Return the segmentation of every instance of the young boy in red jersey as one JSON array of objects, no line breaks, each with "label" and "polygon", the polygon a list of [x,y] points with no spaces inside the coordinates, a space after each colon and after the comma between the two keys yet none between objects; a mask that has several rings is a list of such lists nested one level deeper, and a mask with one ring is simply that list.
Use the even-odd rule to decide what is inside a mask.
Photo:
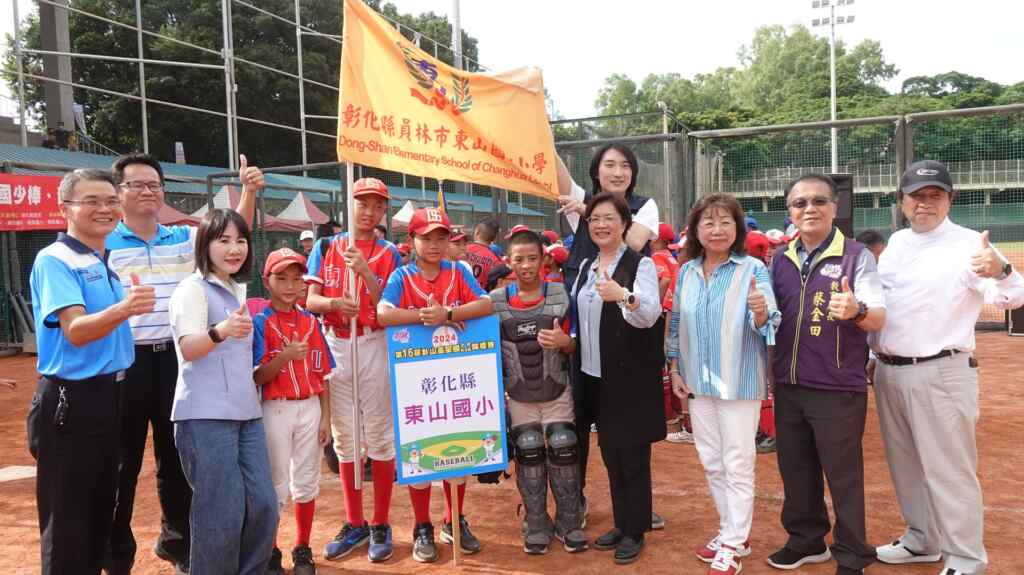
[{"label": "young boy in red jersey", "polygon": [[[270,305],[253,318],[254,383],[261,386],[263,421],[266,432],[272,479],[281,507],[287,503],[290,491],[294,506],[297,534],[292,556],[295,575],[315,575],[316,571],[309,543],[316,498],[319,492],[320,454],[330,434],[330,402],[322,381],[334,366],[316,318],[296,305],[304,290],[305,257],[286,247],[268,254],[263,273],[264,282],[270,293]],[[267,570],[268,574],[283,574],[281,550],[275,545]]]},{"label": "young boy in red jersey", "polygon": [[[346,507],[346,521],[334,539],[326,545],[324,555],[327,560],[340,559],[368,542],[368,559],[373,562],[386,561],[393,553],[392,533],[389,523],[389,511],[395,473],[395,457],[390,384],[387,373],[386,334],[378,320],[376,309],[382,287],[400,263],[401,257],[394,245],[375,236],[374,229],[386,213],[389,196],[388,188],[377,178],[362,178],[353,185],[355,241],[351,241],[347,233],[321,238],[312,250],[307,278],[309,285],[307,305],[310,311],[322,314],[325,325],[327,343],[338,366],[331,378],[332,430]],[[352,336],[358,338],[359,405],[362,427],[361,442],[365,442],[367,454],[372,461],[373,503],[372,523],[367,523],[363,511],[362,492],[355,489],[355,473],[362,471],[359,451],[354,449],[353,412],[353,365],[350,345]],[[356,273],[355,296],[349,288],[349,269]],[[357,317],[357,332],[353,335],[351,329],[351,317]]]},{"label": "young boy in red jersey", "polygon": [[[381,296],[378,311],[380,322],[384,325],[422,324],[428,326],[455,324],[491,314],[491,302],[468,269],[447,259],[450,224],[446,214],[434,208],[418,209],[410,220],[409,230],[413,238],[417,258],[415,262],[400,268],[392,274]],[[431,487],[429,483],[411,485],[409,491],[415,517],[413,557],[418,562],[435,562],[438,556],[430,516]],[[480,543],[471,532],[464,515],[460,515],[460,547],[463,553],[472,554],[480,551]],[[454,541],[452,529],[452,508],[450,484],[444,481],[446,511],[441,537],[442,541],[450,544]],[[458,486],[459,509],[464,510],[463,503],[466,485],[464,478]]]},{"label": "young boy in red jersey", "polygon": [[569,254],[569,250],[563,246],[558,244],[553,244],[545,248],[545,254],[543,270],[544,274],[543,278],[545,282],[564,283],[564,275],[562,271],[562,267],[568,259]]}]

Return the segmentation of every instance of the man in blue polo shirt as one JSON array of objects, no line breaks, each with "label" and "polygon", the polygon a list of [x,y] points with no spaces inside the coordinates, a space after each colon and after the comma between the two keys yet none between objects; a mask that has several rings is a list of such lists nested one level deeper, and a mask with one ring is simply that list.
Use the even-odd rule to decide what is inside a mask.
[{"label": "man in blue polo shirt", "polygon": [[107,544],[117,482],[118,411],[119,383],[135,357],[127,318],[151,312],[155,304],[154,288],[139,286],[135,276],[125,291],[118,276],[108,266],[104,240],[120,219],[120,197],[110,173],[97,170],[75,170],[64,177],[59,188],[59,206],[68,223],[68,232],[59,234],[56,242],[39,252],[32,268],[30,282],[38,348],[38,370],[41,376],[28,416],[28,442],[37,463],[37,505],[41,536],[42,574],[99,573]]},{"label": "man in blue polo shirt", "polygon": [[[161,530],[154,549],[157,556],[173,564],[179,574],[189,571],[191,490],[183,473],[173,437],[173,425],[170,418],[178,371],[167,311],[170,296],[179,282],[195,271],[195,227],[182,225],[167,227],[159,224],[158,215],[164,204],[164,175],[159,161],[149,154],[130,154],[118,158],[111,169],[119,185],[123,204],[123,219],[106,238],[106,246],[110,251],[110,265],[126,287],[129,274],[137,274],[142,285],[154,287],[157,304],[152,313],[132,318],[130,324],[135,346],[135,362],[127,372],[121,391],[122,419],[121,454],[116,505],[105,567],[110,575],[129,574],[134,563],[137,546],[131,527],[136,486],[143,459],[148,429],[152,425],[158,496],[161,506]],[[259,168],[249,167],[243,154],[240,158],[240,179],[244,185],[237,209],[248,224],[252,222],[256,193],[263,184],[263,176]]]}]

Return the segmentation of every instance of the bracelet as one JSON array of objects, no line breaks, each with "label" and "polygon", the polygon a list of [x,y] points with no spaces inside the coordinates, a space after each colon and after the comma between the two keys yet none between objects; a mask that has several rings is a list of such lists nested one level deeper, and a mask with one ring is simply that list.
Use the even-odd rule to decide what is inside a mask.
[{"label": "bracelet", "polygon": [[865,303],[861,302],[858,302],[858,311],[856,315],[852,319],[853,323],[858,323],[866,317],[868,313],[868,309]]}]

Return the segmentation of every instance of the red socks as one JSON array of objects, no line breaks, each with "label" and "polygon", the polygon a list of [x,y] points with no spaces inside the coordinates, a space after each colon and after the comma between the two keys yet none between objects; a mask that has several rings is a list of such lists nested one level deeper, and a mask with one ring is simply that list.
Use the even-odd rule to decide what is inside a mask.
[{"label": "red socks", "polygon": [[[446,481],[442,483],[446,502],[445,521],[447,523],[452,523],[452,517],[451,484]],[[463,483],[457,486],[458,505],[459,503],[460,514],[465,515],[464,500],[466,489],[466,483]]]},{"label": "red socks", "polygon": [[309,544],[315,508],[315,499],[304,503],[295,503],[294,508],[294,513],[297,529],[296,546],[308,546]]},{"label": "red socks", "polygon": [[[355,490],[355,462],[342,462],[340,465],[340,474],[343,490],[343,495],[346,508],[347,520],[353,527],[362,527],[365,523],[365,519],[363,513],[361,491]],[[358,472],[362,473],[361,461]]]},{"label": "red socks", "polygon": [[380,525],[389,523],[389,511],[395,476],[395,459],[384,461],[372,460],[372,472],[374,495],[373,525]]},{"label": "red socks", "polygon": [[418,489],[412,486],[409,487],[410,498],[414,513],[416,525],[417,524],[430,522],[430,507],[431,489],[429,485],[423,489]]}]

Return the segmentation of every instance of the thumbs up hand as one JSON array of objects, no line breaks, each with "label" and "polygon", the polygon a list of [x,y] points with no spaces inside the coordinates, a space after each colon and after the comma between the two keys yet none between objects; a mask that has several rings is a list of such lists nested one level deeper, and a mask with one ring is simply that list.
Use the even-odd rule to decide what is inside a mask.
[{"label": "thumbs up hand", "polygon": [[143,286],[137,274],[131,272],[130,277],[131,284],[126,292],[125,297],[121,303],[124,310],[125,318],[132,316],[142,315],[153,312],[155,305],[155,288],[152,286]]},{"label": "thumbs up hand", "polygon": [[597,293],[605,302],[615,303],[623,300],[627,291],[613,279],[609,277],[607,267],[600,271],[601,274],[595,285]]},{"label": "thumbs up hand", "polygon": [[217,332],[223,337],[245,338],[250,334],[253,328],[251,317],[248,314],[244,301],[239,309],[232,312],[227,318],[216,325]]},{"label": "thumbs up hand", "polygon": [[447,321],[447,309],[435,300],[433,293],[428,295],[427,306],[419,310],[420,322],[427,326],[437,326],[443,324]]},{"label": "thumbs up hand", "polygon": [[981,232],[981,244],[980,248],[971,258],[971,268],[974,273],[983,278],[992,278],[1001,276],[1006,263],[990,243],[988,230]]},{"label": "thumbs up hand", "polygon": [[848,320],[854,318],[857,314],[859,310],[859,305],[850,286],[848,278],[844,275],[841,280],[841,291],[837,292],[832,292],[829,301],[829,315],[833,318],[841,320]]},{"label": "thumbs up hand", "polygon": [[556,320],[552,328],[538,330],[537,339],[542,348],[554,350],[564,349],[571,343],[571,339],[562,329],[560,322]]},{"label": "thumbs up hand", "polygon": [[288,361],[305,359],[309,349],[308,341],[309,335],[308,333],[301,341],[285,341],[286,344],[280,353],[280,355],[284,356]]},{"label": "thumbs up hand", "polygon": [[756,279],[752,274],[750,282],[747,299],[748,308],[754,316],[755,325],[759,327],[763,326],[766,322],[768,318],[767,301],[763,292],[761,292],[757,286]]},{"label": "thumbs up hand", "polygon": [[254,166],[250,167],[245,154],[240,154],[239,159],[239,178],[244,188],[248,188],[252,191],[256,191],[264,187],[265,183],[264,175],[258,167]]}]

